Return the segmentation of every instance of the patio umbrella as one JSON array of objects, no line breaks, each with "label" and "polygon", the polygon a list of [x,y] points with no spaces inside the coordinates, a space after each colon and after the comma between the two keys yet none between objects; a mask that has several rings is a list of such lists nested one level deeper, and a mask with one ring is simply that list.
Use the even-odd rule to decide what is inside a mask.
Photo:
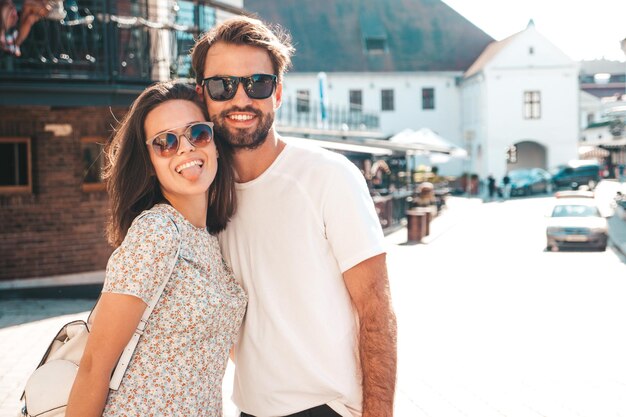
[{"label": "patio umbrella", "polygon": [[438,162],[445,162],[443,159],[448,157],[465,158],[469,155],[466,150],[450,142],[432,130],[427,128],[420,128],[419,130],[405,129],[388,139],[393,143],[404,144],[421,145],[425,147],[439,149],[445,153],[432,155]]}]

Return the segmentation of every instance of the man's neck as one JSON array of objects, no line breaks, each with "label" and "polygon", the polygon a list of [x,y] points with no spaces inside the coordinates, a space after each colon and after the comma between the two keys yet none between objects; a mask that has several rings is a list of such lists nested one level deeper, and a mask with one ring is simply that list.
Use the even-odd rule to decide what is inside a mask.
[{"label": "man's neck", "polygon": [[268,134],[268,136],[262,145],[257,148],[252,150],[246,149],[240,149],[235,151],[234,159],[235,169],[237,173],[237,183],[244,183],[254,180],[266,171],[273,163],[284,148],[285,144],[275,132],[272,128]]}]

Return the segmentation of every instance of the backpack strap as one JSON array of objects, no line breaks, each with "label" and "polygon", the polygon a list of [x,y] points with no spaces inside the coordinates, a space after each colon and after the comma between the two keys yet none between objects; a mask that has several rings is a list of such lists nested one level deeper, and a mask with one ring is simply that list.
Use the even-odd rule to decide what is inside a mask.
[{"label": "backpack strap", "polygon": [[[113,390],[118,390],[123,377],[146,326],[153,310],[161,297],[165,287],[171,277],[180,253],[182,242],[182,236],[179,240],[178,248],[167,277],[161,284],[146,308],[138,325],[130,340],[122,353],[110,380],[109,388]],[[170,217],[171,220],[179,233],[181,233],[174,219]]]}]

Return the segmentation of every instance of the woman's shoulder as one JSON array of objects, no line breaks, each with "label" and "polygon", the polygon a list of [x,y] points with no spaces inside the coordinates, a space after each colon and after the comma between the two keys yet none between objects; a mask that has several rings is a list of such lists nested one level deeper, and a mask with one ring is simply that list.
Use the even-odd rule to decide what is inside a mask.
[{"label": "woman's shoulder", "polygon": [[157,204],[151,208],[140,213],[134,220],[129,230],[129,234],[136,234],[156,236],[161,235],[175,235],[179,233],[180,228],[178,216],[181,216],[174,208],[167,204]]}]

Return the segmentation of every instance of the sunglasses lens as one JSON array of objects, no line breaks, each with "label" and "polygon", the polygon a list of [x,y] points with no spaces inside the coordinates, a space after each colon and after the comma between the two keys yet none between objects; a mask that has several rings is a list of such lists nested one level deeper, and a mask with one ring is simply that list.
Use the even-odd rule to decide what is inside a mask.
[{"label": "sunglasses lens", "polygon": [[253,99],[265,99],[271,96],[274,90],[276,83],[276,76],[267,74],[256,74],[249,77],[213,77],[205,80],[205,85],[212,100],[219,101],[226,101],[231,99],[235,96],[240,80],[242,81],[246,94]]},{"label": "sunglasses lens", "polygon": [[246,92],[250,98],[257,99],[265,99],[271,96],[274,90],[274,77],[270,75],[264,74],[255,74],[248,78],[245,86]]},{"label": "sunglasses lens", "polygon": [[165,133],[158,136],[153,140],[152,145],[155,152],[161,156],[166,157],[172,156],[176,153],[178,146],[178,139],[176,135],[172,133]]},{"label": "sunglasses lens", "polygon": [[190,139],[191,143],[195,146],[202,147],[208,145],[212,141],[213,137],[213,132],[211,126],[207,124],[201,123],[191,125],[190,130]]},{"label": "sunglasses lens", "polygon": [[220,101],[224,101],[232,99],[236,93],[239,82],[237,78],[221,77],[215,77],[207,80],[206,85],[210,96],[213,100]]}]

